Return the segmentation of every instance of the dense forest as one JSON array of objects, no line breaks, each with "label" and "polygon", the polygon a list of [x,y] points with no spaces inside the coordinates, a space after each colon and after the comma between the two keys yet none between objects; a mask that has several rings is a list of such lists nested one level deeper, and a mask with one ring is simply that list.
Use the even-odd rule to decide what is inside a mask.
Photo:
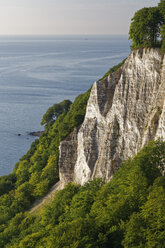
[{"label": "dense forest", "polygon": [[[35,200],[43,196],[50,188],[53,185],[59,180],[58,166],[59,146],[60,142],[72,131],[75,126],[79,126],[82,122],[84,118],[86,107],[87,101],[89,97],[90,90],[83,94],[78,96],[72,105],[70,101],[66,100],[59,104],[57,104],[60,110],[60,115],[56,118],[54,118],[54,114],[50,117],[49,113],[50,109],[47,111],[43,117],[42,122],[45,126],[45,130],[40,139],[36,139],[31,146],[30,150],[20,160],[15,166],[14,170],[10,175],[4,176],[0,178],[0,219],[1,229],[5,228],[5,224],[17,213],[26,209],[28,209]],[[52,120],[45,122],[46,116],[50,118]],[[57,112],[57,108],[55,108],[55,112]],[[54,105],[52,108],[54,109]]]},{"label": "dense forest", "polygon": [[[165,181],[163,167],[165,163],[165,142],[160,140],[151,142],[132,159],[128,159],[116,173],[111,181],[107,183],[98,178],[81,186],[72,183],[68,184],[65,188],[57,193],[51,203],[42,208],[40,212],[30,213],[29,210],[34,203],[45,195],[51,188],[55,184],[59,181],[59,170],[58,166],[59,152],[59,144],[63,140],[73,131],[74,127],[79,127],[83,122],[86,110],[87,103],[90,93],[90,88],[87,92],[78,96],[72,104],[68,99],[49,108],[43,117],[41,123],[45,129],[40,138],[34,141],[26,155],[24,155],[16,165],[12,173],[6,176],[0,177],[0,248],[50,248],[54,247],[58,248],[107,248],[112,247],[165,248]],[[131,24],[130,31],[130,39],[132,39],[132,49],[143,47],[161,47],[165,52],[165,2],[164,0],[159,3],[158,7],[150,8],[145,8],[136,12]],[[124,62],[111,68],[103,78],[117,70]]]},{"label": "dense forest", "polygon": [[[162,175],[163,169],[165,162],[165,142],[160,141],[151,142],[133,159],[127,160],[114,176],[114,177],[109,183],[105,183],[100,179],[89,182],[82,186],[77,185],[73,183],[68,184],[65,188],[57,193],[51,203],[47,205],[39,212],[32,214],[23,211],[23,206],[26,202],[26,197],[21,195],[26,195],[28,190],[25,190],[25,185],[23,185],[22,190],[16,191],[14,200],[12,200],[12,194],[4,194],[1,203],[1,210],[4,206],[3,214],[1,220],[0,247],[21,248],[37,248],[41,247],[50,248],[54,247],[59,248],[63,247],[80,248],[89,247],[93,248],[108,247],[126,247],[136,247],[161,248],[165,247],[165,242],[164,238],[165,234],[165,179]],[[13,211],[13,207],[18,213],[12,216]],[[10,220],[5,218],[10,216]]]}]

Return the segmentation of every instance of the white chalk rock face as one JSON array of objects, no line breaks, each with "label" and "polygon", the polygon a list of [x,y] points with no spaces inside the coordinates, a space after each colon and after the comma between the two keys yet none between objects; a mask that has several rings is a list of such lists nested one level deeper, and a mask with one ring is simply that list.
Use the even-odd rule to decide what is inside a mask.
[{"label": "white chalk rock face", "polygon": [[[75,152],[76,156],[71,162],[72,166],[71,176],[72,180],[81,185],[94,178],[100,177],[106,180],[110,180],[114,173],[121,165],[121,161],[133,156],[150,140],[156,139],[159,137],[165,140],[165,58],[159,49],[139,49],[132,52],[121,68],[101,81],[95,82],[92,88],[86,111],[86,115],[83,123],[77,134],[77,143]],[[66,164],[64,160],[67,160],[67,166],[70,159],[60,156],[60,165]],[[65,142],[65,150],[67,148]],[[60,178],[63,178],[62,173]]]}]

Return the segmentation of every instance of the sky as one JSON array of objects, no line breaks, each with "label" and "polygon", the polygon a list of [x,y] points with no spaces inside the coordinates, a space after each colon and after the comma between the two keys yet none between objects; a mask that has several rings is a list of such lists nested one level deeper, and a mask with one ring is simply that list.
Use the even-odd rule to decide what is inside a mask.
[{"label": "sky", "polygon": [[68,34],[81,34],[85,35],[92,34],[128,34],[131,19],[136,11],[144,7],[156,6],[161,1],[157,0],[0,0],[0,35],[45,35]]}]

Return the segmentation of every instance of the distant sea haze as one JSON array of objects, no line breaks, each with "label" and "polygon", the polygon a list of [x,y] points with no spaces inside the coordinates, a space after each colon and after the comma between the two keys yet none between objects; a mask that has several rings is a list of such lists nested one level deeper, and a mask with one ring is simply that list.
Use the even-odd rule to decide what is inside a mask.
[{"label": "distant sea haze", "polygon": [[130,46],[127,36],[66,36],[1,36],[0,39],[0,176],[11,173],[15,164],[28,150],[35,137],[27,135],[30,132],[44,129],[40,124],[42,116],[46,111],[48,107],[65,99],[69,99],[73,101],[77,95],[86,91],[94,82],[100,78],[113,66],[120,62],[130,54]]}]

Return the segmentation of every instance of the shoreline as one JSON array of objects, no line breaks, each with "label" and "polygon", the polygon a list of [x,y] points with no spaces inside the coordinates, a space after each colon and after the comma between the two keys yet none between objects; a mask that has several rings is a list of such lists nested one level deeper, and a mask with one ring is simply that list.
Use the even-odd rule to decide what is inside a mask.
[{"label": "shoreline", "polygon": [[33,136],[40,137],[41,135],[44,131],[35,131],[33,132],[29,132],[28,135]]}]

